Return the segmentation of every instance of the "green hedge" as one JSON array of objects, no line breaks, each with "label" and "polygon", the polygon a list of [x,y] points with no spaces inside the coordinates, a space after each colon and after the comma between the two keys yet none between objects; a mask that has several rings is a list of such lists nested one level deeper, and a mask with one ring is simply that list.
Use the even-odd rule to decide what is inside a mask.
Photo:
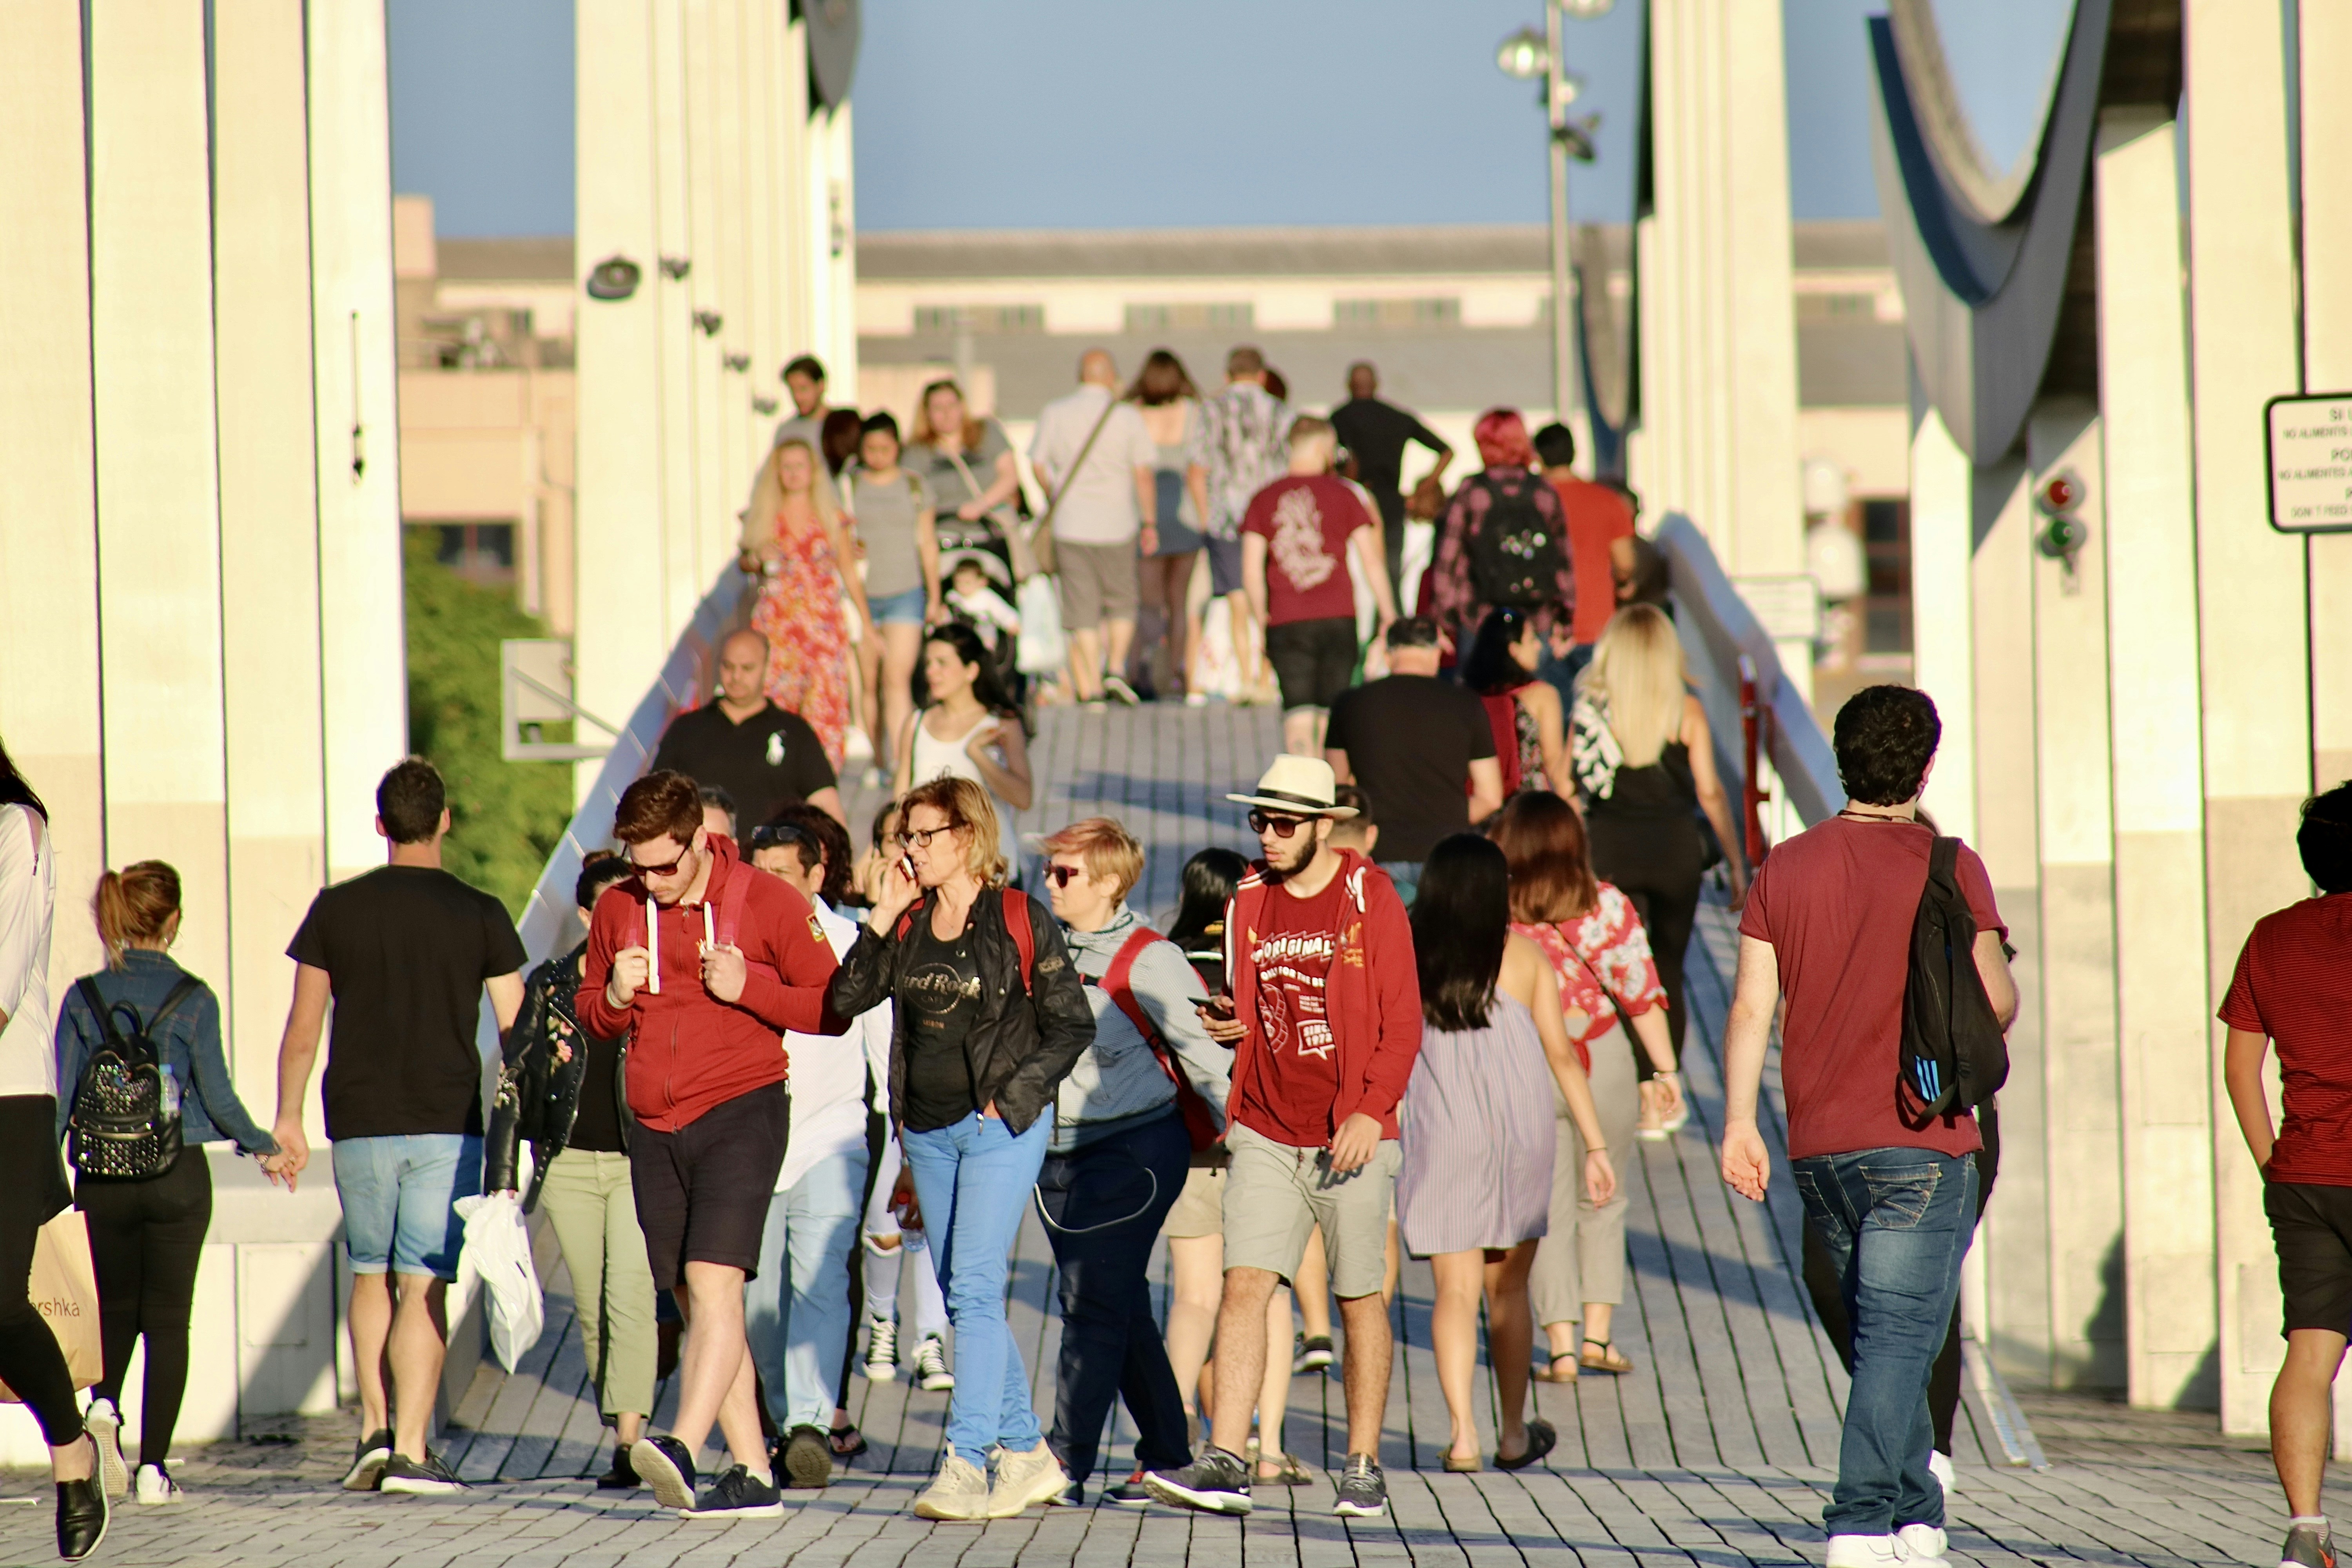
[{"label": "green hedge", "polygon": [[[497,895],[518,919],[572,810],[572,765],[564,763],[508,763],[500,756],[499,668],[501,639],[550,637],[544,623],[517,607],[510,594],[476,586],[436,560],[436,534],[431,529],[410,529],[404,542],[410,748],[439,768],[448,786],[454,826],[445,847],[445,866],[456,875]],[[567,738],[569,726],[550,727],[547,739]]]}]

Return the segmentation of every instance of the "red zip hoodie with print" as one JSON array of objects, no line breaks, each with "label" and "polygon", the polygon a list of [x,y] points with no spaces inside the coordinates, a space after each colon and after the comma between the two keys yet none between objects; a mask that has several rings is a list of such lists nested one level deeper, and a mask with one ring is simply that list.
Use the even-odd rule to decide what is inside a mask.
[{"label": "red zip hoodie with print", "polygon": [[[833,1016],[824,1000],[837,960],[804,895],[778,879],[742,863],[732,838],[713,835],[708,840],[714,857],[702,903],[657,908],[660,993],[642,988],[626,1009],[613,1008],[604,994],[615,953],[647,942],[647,895],[641,880],[634,878],[606,889],[594,907],[577,1002],[579,1022],[591,1032],[607,1037],[629,1033],[625,1094],[635,1120],[658,1131],[675,1132],[721,1103],[789,1077],[789,1059],[781,1037],[787,1030],[835,1037],[845,1032],[847,1021]],[[722,1002],[707,990],[701,979],[700,947],[706,933],[706,904],[710,929],[733,921],[732,941],[746,957],[747,980],[738,1002]]]}]

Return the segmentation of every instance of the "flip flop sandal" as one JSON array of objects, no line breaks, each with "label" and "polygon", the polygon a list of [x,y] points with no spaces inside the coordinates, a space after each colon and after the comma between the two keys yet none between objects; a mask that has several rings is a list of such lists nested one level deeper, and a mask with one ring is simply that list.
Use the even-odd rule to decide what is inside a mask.
[{"label": "flip flop sandal", "polygon": [[1475,1456],[1461,1460],[1449,1452],[1443,1457],[1443,1468],[1445,1472],[1457,1474],[1478,1473],[1484,1469],[1481,1459]]},{"label": "flip flop sandal", "polygon": [[[1550,1357],[1545,1368],[1530,1371],[1534,1381],[1549,1384],[1573,1384],[1579,1379],[1578,1355],[1574,1352],[1563,1352]],[[1564,1372],[1560,1367],[1562,1362],[1568,1363]]]},{"label": "flip flop sandal", "polygon": [[1579,1357],[1579,1364],[1584,1370],[1617,1375],[1632,1372],[1635,1364],[1615,1350],[1611,1342],[1586,1339]]},{"label": "flip flop sandal", "polygon": [[1259,1467],[1262,1461],[1253,1458],[1249,1468],[1253,1484],[1297,1487],[1313,1484],[1315,1478],[1295,1456],[1285,1453],[1280,1456],[1280,1468],[1271,1476],[1261,1473]]},{"label": "flip flop sandal", "polygon": [[1508,1472],[1517,1471],[1536,1465],[1553,1450],[1558,1441],[1558,1431],[1549,1422],[1538,1418],[1527,1423],[1528,1447],[1521,1455],[1507,1458],[1497,1452],[1495,1464],[1498,1469]]},{"label": "flip flop sandal", "polygon": [[864,1455],[868,1451],[870,1445],[862,1432],[854,1423],[848,1426],[830,1429],[828,1435],[830,1450],[836,1460],[844,1460]]}]

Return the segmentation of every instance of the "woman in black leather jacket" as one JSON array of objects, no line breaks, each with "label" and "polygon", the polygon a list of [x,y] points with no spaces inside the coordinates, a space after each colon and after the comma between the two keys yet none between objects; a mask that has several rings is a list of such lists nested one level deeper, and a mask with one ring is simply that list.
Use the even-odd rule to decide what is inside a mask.
[{"label": "woman in black leather jacket", "polygon": [[[530,1142],[535,1173],[523,1205],[527,1212],[544,1201],[572,1280],[583,1349],[594,1376],[604,1425],[617,1428],[614,1467],[597,1481],[601,1489],[628,1489],[638,1483],[627,1456],[653,1404],[657,1339],[652,1276],[635,1211],[626,1149],[631,1121],[623,1088],[624,1042],[589,1036],[572,1015],[586,941],[534,968],[526,983],[523,1007],[505,1039],[499,1088],[486,1141],[485,1186],[495,1193],[517,1190],[520,1142]],[[632,875],[625,858],[608,853],[583,864],[574,891],[583,921],[602,891]]]},{"label": "woman in black leather jacket", "polygon": [[[919,1518],[966,1521],[1007,1517],[1061,1494],[1067,1478],[1045,1442],[1028,1394],[1028,1380],[1003,1315],[1008,1258],[1047,1150],[1058,1086],[1094,1041],[1093,1012],[1054,918],[1034,898],[1005,889],[997,816],[987,792],[970,779],[948,776],[915,786],[903,798],[898,857],[883,877],[872,915],[834,978],[829,1005],[845,1017],[894,1003],[889,1103],[957,1336],[957,1382],[948,1415],[948,1449],[937,1479],[915,1504]],[[1002,1448],[992,1489],[983,1468],[990,1447]]]}]

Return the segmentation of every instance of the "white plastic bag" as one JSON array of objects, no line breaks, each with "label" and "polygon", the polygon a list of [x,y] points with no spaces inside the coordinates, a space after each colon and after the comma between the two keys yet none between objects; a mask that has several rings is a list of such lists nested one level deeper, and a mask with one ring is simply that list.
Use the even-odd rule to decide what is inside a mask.
[{"label": "white plastic bag", "polygon": [[462,1262],[477,1274],[488,1294],[489,1333],[493,1350],[500,1364],[511,1374],[540,1338],[544,1325],[544,1306],[540,1282],[532,1261],[530,1237],[518,1197],[509,1193],[462,1197],[453,1205],[465,1226]]},{"label": "white plastic bag", "polygon": [[1049,675],[1060,671],[1066,658],[1066,647],[1059,608],[1055,578],[1038,574],[1019,584],[1016,606],[1022,624],[1018,636],[1017,664],[1022,672],[1034,676]]}]

